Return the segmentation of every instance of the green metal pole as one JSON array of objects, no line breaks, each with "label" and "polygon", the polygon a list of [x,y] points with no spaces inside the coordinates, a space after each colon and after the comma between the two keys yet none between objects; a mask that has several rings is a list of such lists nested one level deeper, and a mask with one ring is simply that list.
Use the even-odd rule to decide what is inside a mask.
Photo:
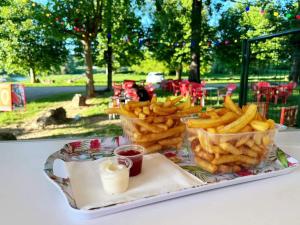
[{"label": "green metal pole", "polygon": [[250,42],[247,40],[243,40],[242,45],[242,71],[240,81],[240,86],[239,101],[239,105],[240,107],[246,104],[247,103],[248,85],[249,68],[250,56]]}]

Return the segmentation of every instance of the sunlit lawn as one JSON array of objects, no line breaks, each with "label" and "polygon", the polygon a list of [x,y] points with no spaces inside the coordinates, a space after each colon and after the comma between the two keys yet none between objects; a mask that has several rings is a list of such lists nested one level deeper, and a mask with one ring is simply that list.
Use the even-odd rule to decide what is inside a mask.
[{"label": "sunlit lawn", "polygon": [[[85,75],[72,75],[53,75],[39,78],[41,81],[41,83],[31,84],[29,81],[23,83],[28,87],[33,86],[37,87],[48,86],[84,86],[86,83],[86,79]],[[240,75],[238,74],[233,75],[225,74],[207,74],[203,75],[201,79],[205,80],[209,84],[217,83],[221,84],[232,83],[240,83]],[[288,74],[278,76],[271,74],[272,75],[257,76],[253,75],[252,77],[250,74],[250,82],[262,81],[277,82],[288,82]],[[122,81],[127,79],[134,80],[140,82],[146,80],[146,75],[140,74],[129,73],[127,74],[113,74],[113,82],[121,83]],[[95,86],[107,86],[107,77],[105,74],[101,74],[98,73],[94,75]],[[176,79],[175,75],[166,75],[164,79]],[[189,75],[185,74],[181,77],[184,79],[187,79]],[[53,83],[50,81],[54,81]]]}]

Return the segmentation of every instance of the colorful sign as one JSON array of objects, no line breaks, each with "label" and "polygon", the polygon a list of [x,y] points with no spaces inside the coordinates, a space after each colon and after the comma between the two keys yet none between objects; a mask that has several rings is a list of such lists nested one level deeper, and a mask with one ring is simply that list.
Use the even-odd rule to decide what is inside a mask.
[{"label": "colorful sign", "polygon": [[20,84],[0,84],[0,111],[11,111],[15,110],[24,109],[26,104],[25,93],[25,89],[24,85]]}]

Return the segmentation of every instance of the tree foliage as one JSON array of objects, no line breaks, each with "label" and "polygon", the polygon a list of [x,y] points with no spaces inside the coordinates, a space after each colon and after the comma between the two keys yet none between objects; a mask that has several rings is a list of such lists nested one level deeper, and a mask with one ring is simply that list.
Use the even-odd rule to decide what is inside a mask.
[{"label": "tree foliage", "polygon": [[190,61],[191,57],[191,48],[198,44],[200,48],[201,73],[206,72],[210,65],[211,54],[210,53],[206,43],[214,34],[208,23],[208,13],[204,7],[201,16],[201,34],[199,38],[199,42],[192,38],[192,29],[191,25],[192,9],[191,1],[181,0],[182,1],[171,0],[156,5],[156,11],[153,20],[154,21],[151,32],[151,41],[150,50],[153,52],[156,59],[163,61],[168,64],[171,70],[176,70],[179,74],[183,64],[187,65]]},{"label": "tree foliage", "polygon": [[44,73],[51,70],[54,67],[58,67],[66,60],[67,52],[63,42],[56,39],[50,29],[42,25],[39,19],[39,15],[41,12],[41,8],[34,3],[28,0],[7,0],[0,7],[0,60],[0,66],[9,73],[29,74],[31,70],[32,82],[35,82],[35,73]]},{"label": "tree foliage", "polygon": [[[106,66],[107,62],[107,53],[108,45],[112,47],[113,64],[114,70],[122,66],[130,66],[137,63],[143,57],[143,53],[140,48],[139,43],[139,36],[143,31],[141,25],[141,19],[136,15],[134,11],[134,7],[130,4],[121,4],[117,1],[111,1],[112,5],[111,6],[112,8],[111,13],[107,10],[104,11],[103,24],[103,32],[100,33],[97,40],[99,44],[97,48],[98,51],[97,56],[97,64],[102,66]],[[108,44],[108,36],[112,40]]]}]

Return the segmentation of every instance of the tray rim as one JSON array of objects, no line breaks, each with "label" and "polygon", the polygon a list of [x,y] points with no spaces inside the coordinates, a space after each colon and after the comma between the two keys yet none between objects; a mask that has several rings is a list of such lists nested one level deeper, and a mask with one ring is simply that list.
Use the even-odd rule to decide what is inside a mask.
[{"label": "tray rim", "polygon": [[[55,184],[63,195],[65,200],[70,207],[68,207],[71,211],[81,218],[86,218],[84,219],[100,217],[111,214],[135,208],[142,206],[160,202],[176,198],[212,190],[230,186],[258,180],[265,179],[290,173],[295,170],[299,166],[299,162],[294,157],[287,155],[297,162],[295,164],[286,168],[255,174],[244,176],[236,177],[232,179],[228,180],[225,179],[220,181],[209,183],[202,185],[181,190],[175,192],[171,192],[149,197],[136,200],[128,202],[105,207],[89,210],[76,208],[76,203],[72,196],[72,190],[69,184],[68,191],[64,182],[69,182],[69,178],[63,178],[57,177],[53,174],[53,163],[56,159],[60,159],[66,162],[66,158],[61,154],[63,148],[51,154],[47,159],[44,166],[44,172],[46,176],[51,182]],[[83,140],[86,142],[95,140],[94,138],[89,140]],[[51,169],[49,166],[49,161],[51,161],[50,164]],[[69,202],[73,200],[75,202]]]}]

